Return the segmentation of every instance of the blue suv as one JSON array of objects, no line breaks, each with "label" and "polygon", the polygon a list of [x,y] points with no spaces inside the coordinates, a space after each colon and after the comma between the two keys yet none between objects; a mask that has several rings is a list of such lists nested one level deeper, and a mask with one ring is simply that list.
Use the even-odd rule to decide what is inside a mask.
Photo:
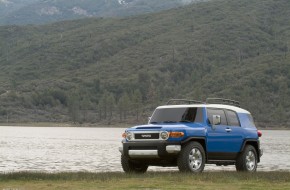
[{"label": "blue suv", "polygon": [[123,135],[122,147],[118,148],[121,153],[121,163],[122,167],[125,172],[138,172],[142,173],[147,171],[148,166],[161,166],[165,167],[178,166],[180,171],[198,173],[204,170],[205,164],[228,165],[235,165],[237,171],[255,172],[263,152],[260,148],[260,143],[259,138],[263,134],[256,129],[252,116],[247,110],[240,108],[239,102],[233,100],[217,98],[208,98],[206,102],[202,102],[193,100],[175,99],[169,101],[166,105],[157,107],[149,120],[149,124],[127,128]]}]

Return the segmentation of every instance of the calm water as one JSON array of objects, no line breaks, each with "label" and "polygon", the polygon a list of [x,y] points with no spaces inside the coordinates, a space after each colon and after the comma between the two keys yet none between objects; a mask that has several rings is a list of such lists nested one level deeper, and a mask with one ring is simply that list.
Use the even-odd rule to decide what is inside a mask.
[{"label": "calm water", "polygon": [[[0,172],[25,171],[59,172],[60,171],[89,171],[93,172],[114,171],[122,171],[120,163],[120,154],[118,149],[124,129],[118,128],[49,128],[27,127],[0,127]],[[290,165],[289,161],[290,157],[290,131],[263,131],[263,136],[261,139],[262,146],[264,149],[264,154],[261,162],[258,167],[259,171],[285,170],[290,171]],[[217,167],[213,165],[206,165],[205,171],[218,170],[235,170],[234,166],[221,167]],[[163,170],[177,170],[177,168],[150,167],[149,170],[159,171]]]}]

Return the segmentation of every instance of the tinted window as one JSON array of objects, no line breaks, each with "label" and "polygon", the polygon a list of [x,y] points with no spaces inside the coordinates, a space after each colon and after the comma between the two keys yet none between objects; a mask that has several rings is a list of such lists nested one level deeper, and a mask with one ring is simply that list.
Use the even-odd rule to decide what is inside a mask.
[{"label": "tinted window", "polygon": [[167,123],[176,122],[201,122],[203,121],[202,108],[163,108],[161,109],[156,109],[151,118],[150,123],[158,123],[169,122]]},{"label": "tinted window", "polygon": [[220,115],[221,119],[221,125],[227,125],[227,121],[226,119],[225,112],[221,109],[209,109],[208,107],[207,112],[207,113],[210,124],[212,124],[213,115]]},{"label": "tinted window", "polygon": [[240,125],[237,115],[234,111],[226,110],[228,124],[231,126],[240,126]]},{"label": "tinted window", "polygon": [[247,115],[250,123],[250,126],[255,127],[255,124],[253,118],[251,114],[249,114]]}]

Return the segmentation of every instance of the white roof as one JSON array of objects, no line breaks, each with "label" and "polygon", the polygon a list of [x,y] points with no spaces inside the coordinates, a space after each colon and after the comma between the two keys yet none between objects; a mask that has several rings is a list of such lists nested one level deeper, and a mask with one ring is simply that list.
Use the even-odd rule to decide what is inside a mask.
[{"label": "white roof", "polygon": [[198,107],[215,108],[227,109],[232,110],[238,113],[244,113],[249,114],[251,113],[246,110],[235,106],[220,104],[190,104],[186,105],[166,105],[157,107],[156,109],[171,108],[183,108]]}]

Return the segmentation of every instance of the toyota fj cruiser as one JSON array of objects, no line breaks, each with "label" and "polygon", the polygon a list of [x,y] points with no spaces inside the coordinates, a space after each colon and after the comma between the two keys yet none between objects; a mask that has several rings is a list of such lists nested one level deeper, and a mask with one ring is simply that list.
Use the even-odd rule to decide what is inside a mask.
[{"label": "toyota fj cruiser", "polygon": [[[217,166],[226,165],[235,165],[237,171],[245,171],[252,172],[256,171],[257,166],[263,153],[260,147],[259,137],[263,134],[256,129],[252,116],[247,110],[240,108],[239,102],[233,100],[217,98],[208,98],[206,102],[202,102],[193,100],[175,99],[171,100],[164,106],[160,106],[156,108],[147,125],[136,126],[127,129],[123,135],[122,147],[118,148],[121,153],[121,163],[122,167],[125,172],[146,172],[149,166],[178,166],[179,170],[183,172],[191,172],[195,173],[204,171],[205,164],[216,164]],[[181,102],[181,104],[176,104],[176,102]]]}]

